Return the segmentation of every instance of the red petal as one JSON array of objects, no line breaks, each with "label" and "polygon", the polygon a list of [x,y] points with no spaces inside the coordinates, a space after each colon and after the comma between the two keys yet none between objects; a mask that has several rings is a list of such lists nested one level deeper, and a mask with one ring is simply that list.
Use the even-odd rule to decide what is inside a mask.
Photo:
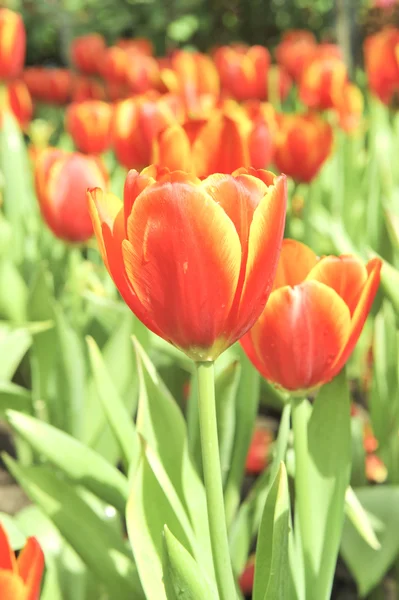
[{"label": "red petal", "polygon": [[188,183],[161,183],[149,187],[137,198],[128,222],[128,241],[123,243],[123,251],[128,277],[144,308],[162,332],[162,336],[185,350],[195,346],[208,349],[219,337],[228,338],[230,332],[225,330],[226,318],[235,294],[241,260],[241,246],[234,226],[223,210],[199,186]]},{"label": "red petal", "polygon": [[367,272],[366,268],[362,262],[354,256],[348,255],[343,255],[339,257],[333,256],[328,256],[321,259],[317,264],[309,273],[307,279],[312,280],[317,280],[334,289],[347,304],[352,315],[367,279]]},{"label": "red petal", "polygon": [[14,571],[16,564],[15,555],[11,547],[6,533],[1,524],[0,525],[0,570],[9,570]]},{"label": "red petal", "polygon": [[25,600],[38,600],[44,567],[44,556],[39,544],[35,538],[31,537],[27,541],[17,560],[19,574],[28,587],[28,594]]},{"label": "red petal", "polygon": [[314,252],[304,244],[290,239],[284,239],[278,265],[275,280],[274,278],[273,290],[285,286],[294,286],[299,284],[304,281],[311,270],[317,264],[317,258]]},{"label": "red petal", "polygon": [[376,258],[369,261],[367,267],[368,279],[364,286],[353,314],[348,338],[347,342],[334,362],[332,366],[332,371],[333,375],[337,374],[343,367],[351,354],[357,342],[372,305],[380,283],[380,274],[382,263],[381,259]]},{"label": "red petal", "polygon": [[272,293],[264,311],[250,333],[256,353],[263,365],[262,373],[265,377],[289,390],[306,390],[324,382],[335,359],[339,354],[348,337],[350,326],[350,318],[349,309],[341,298],[330,288],[316,281],[307,281],[294,288],[286,287],[280,288]]}]

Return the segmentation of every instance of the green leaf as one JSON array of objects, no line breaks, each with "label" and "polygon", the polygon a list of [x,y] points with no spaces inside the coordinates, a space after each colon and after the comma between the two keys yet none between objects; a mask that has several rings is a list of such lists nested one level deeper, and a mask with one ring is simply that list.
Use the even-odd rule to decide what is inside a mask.
[{"label": "green leaf", "polygon": [[295,474],[296,509],[299,519],[300,537],[305,561],[306,589],[309,599],[326,600],[330,597],[344,517],[345,493],[349,483],[351,454],[350,421],[350,403],[348,385],[344,371],[330,383],[324,386],[318,394],[309,418],[309,405],[305,400],[294,401],[293,416],[295,459],[296,463]]},{"label": "green leaf", "polygon": [[20,550],[25,544],[26,540],[26,536],[21,530],[13,517],[6,513],[0,512],[0,523],[5,530],[11,546],[13,550]]},{"label": "green leaf", "polygon": [[165,525],[164,529],[163,546],[163,578],[166,594],[168,600],[216,600],[218,596],[207,582],[205,576],[191,555],[182,545]]},{"label": "green leaf", "polygon": [[281,600],[288,599],[288,579],[287,574],[289,566],[288,561],[288,545],[290,510],[289,495],[287,475],[284,463],[280,463],[280,467],[270,489],[266,500],[259,531],[257,544],[253,596],[254,600]]},{"label": "green leaf", "polygon": [[99,455],[72,437],[48,424],[27,415],[13,411],[7,411],[7,419],[13,430],[25,440],[38,453],[45,456],[47,460],[60,469],[71,479],[86,487],[105,501],[116,507],[120,512],[124,513],[128,494],[128,483],[126,478],[115,468]]},{"label": "green leaf", "polygon": [[106,417],[120,448],[122,459],[127,473],[129,469],[129,466],[137,462],[139,450],[139,441],[133,420],[113,383],[99,349],[95,342],[92,338],[87,338],[90,362],[98,396],[102,404]]},{"label": "green leaf", "polygon": [[28,290],[24,280],[14,263],[7,258],[0,258],[0,315],[13,322],[20,323],[25,321],[26,317]]},{"label": "green leaf", "polygon": [[229,528],[232,523],[240,502],[242,485],[245,468],[245,463],[255,424],[256,416],[258,411],[260,391],[260,376],[249,360],[246,356],[241,347],[238,348],[240,358],[241,370],[239,385],[236,397],[236,408],[234,444],[229,473],[227,479],[225,486],[225,506],[227,523]]},{"label": "green leaf", "polygon": [[11,409],[19,411],[28,412],[30,409],[32,404],[30,391],[25,388],[10,382],[0,382],[0,413],[4,413],[7,409]]},{"label": "green leaf", "polygon": [[394,562],[399,552],[399,537],[397,533],[399,526],[399,486],[380,486],[359,488],[354,490],[359,501],[367,513],[377,534],[381,546],[379,550],[375,550],[363,539],[350,521],[346,519],[344,526],[341,545],[341,553],[344,559],[356,581],[360,596],[365,596],[382,580],[385,574]]},{"label": "green leaf", "polygon": [[185,421],[179,408],[160,378],[154,366],[136,339],[134,343],[137,357],[137,365],[139,376],[139,403],[136,426],[139,433],[146,441],[153,454],[158,457],[158,461],[162,466],[162,475],[166,481],[165,474],[170,484],[167,489],[174,490],[180,505],[191,523],[197,543],[193,551],[196,559],[210,576],[213,572],[208,524],[205,492],[204,487],[197,473],[192,464],[188,451],[187,433]]},{"label": "green leaf", "polygon": [[126,519],[129,538],[147,600],[166,600],[164,585],[162,579],[162,535],[165,524],[174,531],[180,542],[186,547],[190,548],[190,544],[176,515],[174,505],[170,502],[152,469],[146,455],[146,445],[143,441],[143,448],[132,483],[131,494],[127,506]]},{"label": "green leaf", "polygon": [[54,472],[44,467],[22,467],[7,455],[3,455],[3,459],[11,473],[18,481],[32,501],[36,503],[53,522],[67,541],[71,545],[87,566],[107,588],[111,597],[120,600],[144,599],[140,583],[135,566],[123,542],[106,523],[100,519],[84,500],[76,493],[70,483],[57,476]]},{"label": "green leaf", "polygon": [[245,566],[252,542],[259,528],[265,504],[269,491],[271,483],[277,475],[281,462],[285,460],[286,452],[290,430],[290,423],[291,407],[288,403],[284,408],[280,424],[278,436],[274,448],[273,460],[271,467],[262,473],[251,490],[248,496],[241,505],[231,528],[230,537],[230,546],[233,566],[236,573],[241,573]]},{"label": "green leaf", "polygon": [[345,514],[360,535],[369,546],[374,550],[379,550],[381,546],[376,536],[368,516],[364,508],[360,502],[352,487],[348,487],[345,496]]},{"label": "green leaf", "polygon": [[24,329],[19,329],[11,330],[0,328],[0,354],[1,358],[0,365],[0,380],[11,380],[24,356],[32,343],[32,339],[29,333]]}]

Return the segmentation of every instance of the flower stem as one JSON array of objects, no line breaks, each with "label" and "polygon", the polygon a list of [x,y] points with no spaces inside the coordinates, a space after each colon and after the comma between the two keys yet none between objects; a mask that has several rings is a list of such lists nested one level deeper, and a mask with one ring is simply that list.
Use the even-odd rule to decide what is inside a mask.
[{"label": "flower stem", "polygon": [[213,362],[196,362],[198,385],[198,397],[202,458],[206,495],[209,526],[213,559],[217,584],[220,600],[233,600],[237,597],[229,549],[224,503],[219,451],[215,400],[214,367]]}]

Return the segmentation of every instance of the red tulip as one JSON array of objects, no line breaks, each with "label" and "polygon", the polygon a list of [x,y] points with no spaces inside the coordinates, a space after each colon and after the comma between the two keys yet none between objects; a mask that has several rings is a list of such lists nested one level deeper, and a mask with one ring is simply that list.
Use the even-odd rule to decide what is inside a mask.
[{"label": "red tulip", "polygon": [[307,106],[312,109],[325,110],[335,107],[335,99],[339,97],[348,81],[348,75],[346,67],[340,55],[339,50],[335,45],[322,45],[318,47],[317,52],[304,69],[300,80],[299,93],[301,101]]},{"label": "red tulip", "polygon": [[114,149],[119,162],[127,168],[141,168],[149,165],[151,161],[153,143],[158,133],[168,125],[176,122],[177,118],[167,98],[152,95],[150,96],[141,96],[125,100],[117,104],[115,108],[112,126],[112,137]]},{"label": "red tulip", "polygon": [[273,289],[265,309],[253,328],[241,341],[244,350],[255,366],[266,379],[290,391],[303,393],[320,386],[332,379],[344,366],[356,344],[378,288],[382,262],[378,259],[372,259],[366,266],[354,256],[344,255],[339,257],[329,256],[318,259],[311,249],[301,243],[291,240],[284,241]]},{"label": "red tulip", "polygon": [[273,435],[270,429],[262,425],[257,425],[254,431],[246,459],[246,472],[254,475],[261,473],[267,466],[273,440]]},{"label": "red tulip", "polygon": [[368,37],[364,44],[365,66],[371,91],[384,103],[388,105],[392,103],[394,97],[398,95],[399,91],[399,28],[388,27],[373,35]]},{"label": "red tulip", "polygon": [[94,229],[105,264],[125,301],[140,320],[150,329],[197,361],[212,360],[242,336],[257,319],[265,304],[272,285],[284,228],[286,200],[286,182],[284,176],[277,177],[267,171],[239,170],[231,175],[214,174],[202,181],[193,175],[151,166],[140,174],[130,170],[125,185],[124,204],[114,196],[104,194],[100,189],[92,190],[89,196]]},{"label": "red tulip", "polygon": [[278,64],[285,68],[289,75],[297,82],[299,82],[304,68],[316,51],[317,46],[315,38],[313,34],[306,30],[293,30],[287,32],[276,49],[276,57]]},{"label": "red tulip", "polygon": [[23,20],[19,14],[6,8],[0,8],[0,80],[5,80],[12,79],[20,75],[24,66],[26,43],[26,35]]},{"label": "red tulip", "polygon": [[239,101],[254,99],[265,100],[267,91],[267,77],[270,64],[270,54],[268,50],[262,46],[254,46],[250,47],[242,46],[224,46],[217,49],[214,55],[214,60],[220,76],[222,88],[225,92],[234,98]]},{"label": "red tulip", "polygon": [[13,113],[21,126],[22,127],[26,127],[32,119],[33,109],[32,100],[28,89],[23,80],[14,80],[9,82],[7,86],[8,100],[9,105]]},{"label": "red tulip", "polygon": [[72,42],[71,47],[71,57],[74,64],[84,75],[94,75],[98,73],[101,61],[106,48],[105,40],[100,34],[94,33],[75,38]]},{"label": "red tulip", "polygon": [[298,114],[282,114],[279,119],[279,129],[276,139],[276,145],[274,159],[277,168],[299,182],[310,182],[318,173],[321,167],[331,153],[333,138],[332,127],[317,114],[302,115]]},{"label": "red tulip", "polygon": [[37,541],[34,537],[29,537],[24,547],[16,558],[3,527],[0,525],[0,596],[1,600],[39,600],[41,583],[44,567],[44,555]]},{"label": "red tulip", "polygon": [[245,596],[249,596],[252,594],[254,582],[255,560],[255,555],[251,555],[249,558],[244,570],[239,579],[239,585],[242,592]]},{"label": "red tulip", "polygon": [[113,109],[111,105],[99,100],[89,100],[81,103],[73,103],[67,108],[66,115],[66,129],[71,135],[78,150],[88,154],[100,154],[109,148],[111,143],[111,122]]},{"label": "red tulip", "polygon": [[77,153],[70,153],[54,148],[48,148],[40,153],[36,160],[35,167],[35,185],[41,211],[46,223],[56,236],[70,242],[84,242],[93,235],[93,228],[87,205],[86,194],[87,189],[97,185],[105,188],[107,184],[104,170],[101,164],[96,158]]}]

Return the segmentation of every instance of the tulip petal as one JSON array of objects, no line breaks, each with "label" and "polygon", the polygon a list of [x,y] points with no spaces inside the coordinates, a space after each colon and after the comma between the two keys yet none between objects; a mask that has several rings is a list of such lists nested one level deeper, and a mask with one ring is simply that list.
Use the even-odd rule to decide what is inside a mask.
[{"label": "tulip petal", "polygon": [[274,278],[273,290],[285,286],[294,286],[299,284],[305,280],[311,270],[317,264],[317,255],[306,245],[291,239],[284,239],[283,242],[275,279]]},{"label": "tulip petal", "polygon": [[168,127],[159,134],[155,142],[153,150],[153,161],[172,170],[192,171],[191,145],[188,137],[182,126],[176,123]]},{"label": "tulip petal", "polygon": [[23,600],[37,600],[39,597],[39,593],[41,584],[41,580],[44,568],[44,555],[39,544],[35,538],[29,537],[17,560],[19,575],[25,583],[29,591],[27,597]]},{"label": "tulip petal", "polygon": [[15,574],[10,571],[0,571],[0,596],[1,600],[27,600],[27,589],[22,580],[19,576]]},{"label": "tulip petal", "polygon": [[126,274],[122,251],[122,243],[126,236],[125,227],[124,209],[122,203],[117,197],[112,194],[105,194],[98,188],[88,192],[90,211],[92,218],[95,233],[103,259],[107,269],[125,302],[138,318],[148,327],[157,334],[159,333],[158,329],[148,318]]},{"label": "tulip petal", "polygon": [[350,356],[357,342],[372,305],[380,283],[380,274],[382,263],[381,259],[376,258],[368,261],[367,268],[368,278],[364,286],[353,314],[349,333],[347,341],[331,367],[334,376],[342,369],[342,368]]},{"label": "tulip petal", "polygon": [[293,288],[288,286],[278,289],[272,293],[264,311],[251,332],[252,341],[257,355],[261,360],[263,365],[262,373],[265,377],[289,390],[306,390],[326,381],[326,376],[331,371],[331,366],[347,340],[350,328],[350,316],[348,307],[335,291],[321,283],[314,281],[306,281]]},{"label": "tulip petal", "polygon": [[154,322],[158,324],[164,338],[187,351],[191,347],[208,348],[219,338],[229,334],[225,330],[226,317],[233,301],[240,269],[241,257],[241,245],[233,224],[221,207],[217,204],[198,186],[186,183],[161,183],[147,189],[137,198],[128,221],[128,241],[123,242],[123,253],[128,277],[142,304]]},{"label": "tulip petal", "polygon": [[14,571],[16,566],[16,562],[14,553],[10,545],[6,532],[0,524],[0,570],[9,570]]},{"label": "tulip petal", "polygon": [[321,259],[309,273],[307,279],[319,281],[335,290],[348,306],[352,315],[368,276],[366,268],[362,262],[354,256],[350,255],[343,255],[338,257],[334,256],[328,256]]},{"label": "tulip petal", "polygon": [[269,187],[266,194],[262,199],[255,211],[250,228],[248,244],[248,255],[245,273],[245,279],[238,307],[238,316],[233,318],[233,322],[237,323],[237,339],[242,336],[255,321],[263,310],[272,288],[273,281],[276,271],[283,237],[286,209],[286,179],[284,175],[275,179],[274,186]]}]

